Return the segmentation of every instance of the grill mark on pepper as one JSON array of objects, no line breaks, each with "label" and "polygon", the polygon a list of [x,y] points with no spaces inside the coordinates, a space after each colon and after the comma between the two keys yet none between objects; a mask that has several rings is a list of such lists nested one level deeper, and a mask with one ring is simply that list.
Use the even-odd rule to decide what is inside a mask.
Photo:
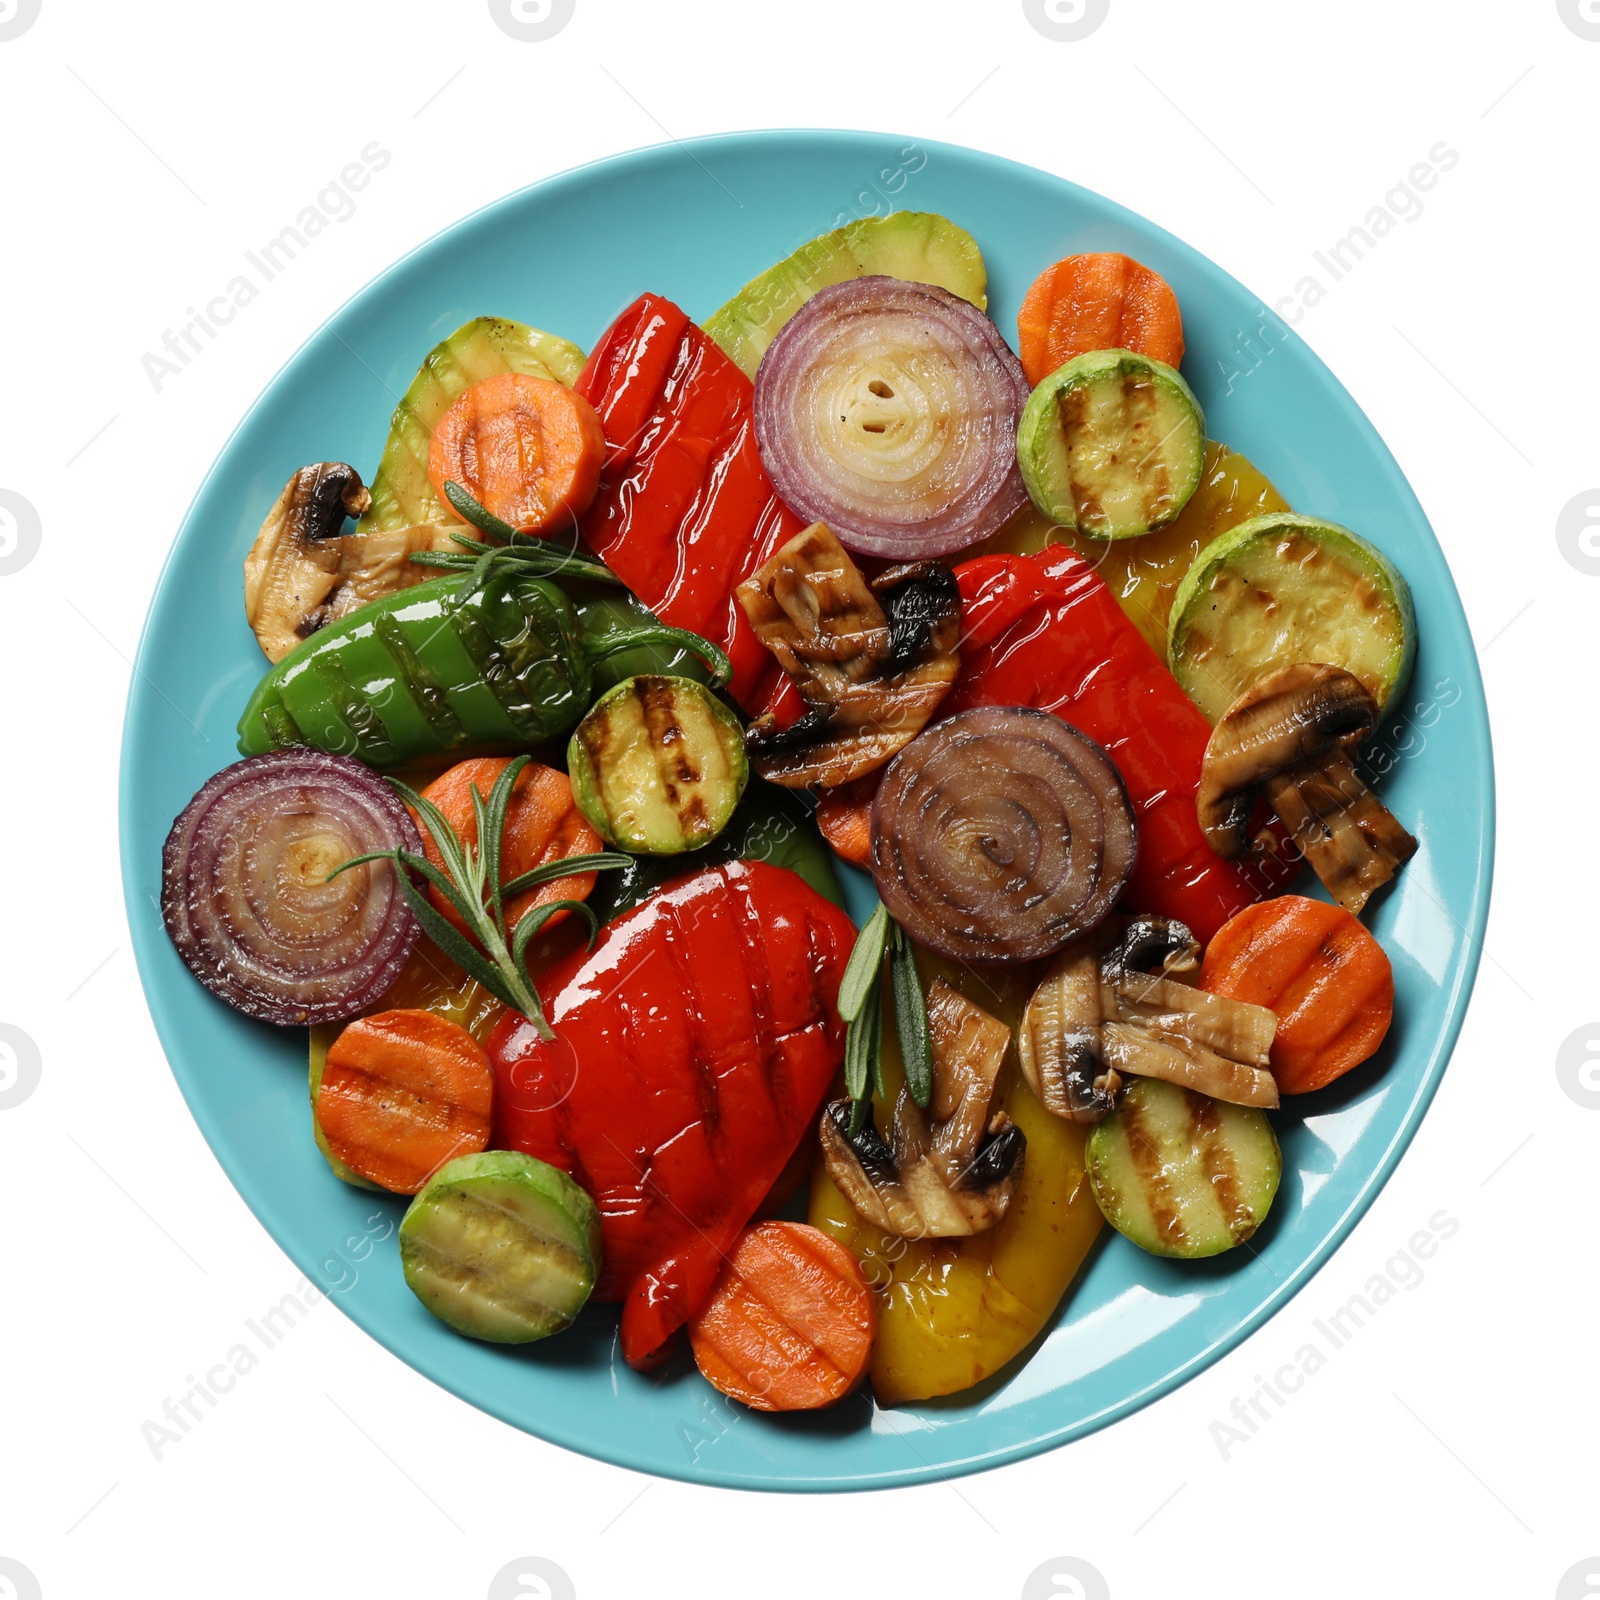
[{"label": "grill mark on pepper", "polygon": [[1255,1231],[1256,1221],[1243,1196],[1240,1176],[1231,1151],[1227,1146],[1217,1103],[1202,1096],[1188,1095],[1187,1102],[1193,1134],[1197,1139],[1202,1167],[1222,1212],[1230,1234],[1236,1243],[1246,1239]]},{"label": "grill mark on pepper", "polygon": [[313,669],[324,688],[327,700],[353,739],[352,749],[359,750],[363,759],[380,766],[394,751],[393,740],[370,700],[350,683],[336,654],[330,652],[316,658]]},{"label": "grill mark on pepper", "polygon": [[1145,1125],[1145,1116],[1137,1102],[1125,1101],[1121,1111],[1124,1135],[1132,1164],[1137,1172],[1143,1193],[1160,1237],[1181,1248],[1188,1239],[1180,1208],[1164,1173],[1160,1149]]},{"label": "grill mark on pepper", "polygon": [[447,747],[465,740],[466,731],[443,690],[422,662],[393,614],[381,614],[374,620],[374,632],[394,663],[397,676],[434,732]]}]

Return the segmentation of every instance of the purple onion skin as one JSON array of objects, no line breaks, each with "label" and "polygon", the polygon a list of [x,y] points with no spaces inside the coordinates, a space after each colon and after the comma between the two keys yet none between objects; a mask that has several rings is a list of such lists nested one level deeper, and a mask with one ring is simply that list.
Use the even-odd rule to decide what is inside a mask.
[{"label": "purple onion skin", "polygon": [[[940,287],[870,275],[822,289],[786,323],[763,356],[756,375],[755,426],[763,463],[781,499],[805,521],[826,523],[847,549],[902,562],[952,554],[994,533],[1028,501],[1016,457],[1017,424],[1031,391],[1019,361],[986,314]],[[852,321],[892,318],[911,318],[938,339],[981,391],[982,403],[954,421],[954,427],[970,429],[971,460],[923,506],[900,507],[871,501],[836,455],[819,444],[800,404],[810,392],[806,379],[834,337],[843,337]]]},{"label": "purple onion skin", "polygon": [[1112,910],[1137,861],[1137,825],[1123,780],[1104,748],[1060,718],[1031,708],[978,707],[954,715],[915,738],[888,767],[871,809],[870,868],[886,909],[914,940],[954,960],[966,962],[1023,962],[1044,958],[1094,927]]},{"label": "purple onion skin", "polygon": [[374,862],[323,883],[327,873],[348,857],[399,847],[421,853],[421,836],[408,810],[381,777],[348,756],[292,748],[239,761],[208,780],[177,819],[164,845],[161,908],[166,928],[183,962],[212,993],[247,1016],[281,1026],[342,1022],[371,1006],[398,980],[421,933],[392,865]]}]

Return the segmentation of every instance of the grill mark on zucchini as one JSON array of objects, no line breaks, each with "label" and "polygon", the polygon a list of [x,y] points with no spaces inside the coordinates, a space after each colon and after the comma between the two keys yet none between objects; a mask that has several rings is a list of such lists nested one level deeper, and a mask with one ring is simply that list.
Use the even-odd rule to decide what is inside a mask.
[{"label": "grill mark on zucchini", "polygon": [[686,747],[686,736],[677,714],[675,693],[671,685],[658,678],[635,679],[634,693],[667,800],[687,834],[706,826],[708,819],[703,800],[698,794],[691,794],[686,804],[679,786],[701,783],[703,775],[689,758]]},{"label": "grill mark on zucchini", "polygon": [[1205,1097],[1190,1095],[1186,1102],[1190,1120],[1190,1136],[1196,1141],[1204,1175],[1210,1186],[1229,1232],[1235,1242],[1242,1242],[1255,1231],[1255,1220],[1244,1199],[1238,1168],[1227,1145],[1217,1103]]},{"label": "grill mark on zucchini", "polygon": [[1162,1158],[1160,1130],[1148,1127],[1146,1109],[1137,1101],[1125,1100],[1122,1109],[1122,1128],[1131,1163],[1139,1177],[1141,1192],[1159,1236],[1179,1250],[1187,1243],[1188,1235],[1183,1223],[1182,1205],[1167,1179]]}]

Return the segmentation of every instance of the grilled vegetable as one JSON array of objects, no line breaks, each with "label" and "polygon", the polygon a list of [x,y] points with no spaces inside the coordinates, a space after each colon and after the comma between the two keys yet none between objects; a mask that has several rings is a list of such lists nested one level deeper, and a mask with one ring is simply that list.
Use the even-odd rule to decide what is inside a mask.
[{"label": "grilled vegetable", "polygon": [[1279,1018],[1271,1052],[1271,1069],[1282,1094],[1308,1093],[1325,1086],[1375,1054],[1388,1032],[1393,1016],[1394,986],[1390,960],[1372,935],[1349,911],[1300,896],[1283,896],[1246,909],[1231,919],[1207,946],[1200,981],[1212,993],[1271,1008]]},{"label": "grilled vegetable", "polygon": [[1088,1172],[1094,1195],[1107,1221],[1135,1244],[1156,1255],[1193,1259],[1214,1256],[1248,1240],[1266,1219],[1281,1178],[1282,1158],[1270,1124],[1260,1111],[1218,1102],[1178,1086],[1148,1078],[1133,1082],[1117,1110],[1092,1130],[1087,1145]]},{"label": "grilled vegetable", "polygon": [[881,780],[881,772],[875,772],[840,788],[824,790],[819,796],[815,816],[817,829],[840,859],[864,869],[869,866],[870,858],[872,804]]},{"label": "grilled vegetable", "polygon": [[584,634],[571,601],[555,582],[501,566],[482,580],[442,577],[377,602],[306,640],[263,677],[239,722],[240,748],[246,755],[295,743],[351,754],[374,766],[392,766],[441,751],[533,745],[568,732],[590,705],[593,665],[600,656],[646,641],[690,645],[716,661],[717,651],[653,622],[632,633],[617,629],[598,638]]},{"label": "grilled vegetable", "polygon": [[706,845],[728,825],[750,775],[739,720],[703,686],[687,678],[647,675],[628,680],[605,693],[577,725],[568,747],[568,765],[575,801],[592,826],[614,845],[636,853],[674,855]]},{"label": "grilled vegetable", "polygon": [[[1084,1176],[1085,1129],[1046,1113],[1009,1062],[1003,1067],[990,1105],[1003,1109],[1026,1140],[1027,1156],[1020,1182],[999,1224],[979,1234],[949,1239],[902,1239],[864,1220],[841,1194],[821,1163],[813,1174],[809,1220],[853,1251],[878,1294],[879,1330],[870,1372],[874,1396],[881,1406],[962,1391],[995,1373],[1026,1349],[1050,1319],[1104,1224]],[[958,985],[1007,1026],[1017,1023],[1035,975],[1032,968],[970,969],[927,956],[924,975]],[[898,1046],[891,1030],[884,1044],[885,1093],[877,1097],[877,1113],[885,1120],[902,1088]]]},{"label": "grilled vegetable", "polygon": [[1324,662],[1357,676],[1383,712],[1403,689],[1415,656],[1417,627],[1408,585],[1395,567],[1367,540],[1334,524],[1284,511],[1254,517],[1219,538],[1202,553],[1178,589],[1171,612],[1167,650],[1175,677],[1213,723],[1247,690],[1270,671],[1300,662]]},{"label": "grilled vegetable", "polygon": [[1017,432],[1017,454],[1027,491],[1036,507],[1057,523],[1098,539],[1117,540],[1140,536],[1167,525],[1179,515],[1201,481],[1205,448],[1204,419],[1198,401],[1175,367],[1126,350],[1106,349],[1078,356],[1039,383],[1028,400]]},{"label": "grilled vegetable", "polygon": [[1093,253],[1069,257],[1044,270],[1030,288],[1018,313],[1019,354],[1030,384],[1038,384],[1070,360],[1093,351],[1123,349],[1153,358],[1175,368],[1180,364],[1185,349],[1181,316],[1175,293],[1160,275],[1127,256],[1115,253]]},{"label": "grilled vegetable", "polygon": [[689,1325],[691,1345],[700,1373],[723,1394],[762,1411],[814,1410],[836,1403],[857,1386],[869,1364],[877,1323],[875,1298],[854,1256],[838,1242],[804,1223],[769,1220],[747,1230],[730,1255],[709,1300]]},{"label": "grilled vegetable", "polygon": [[986,271],[980,250],[971,235],[942,216],[929,213],[896,211],[884,217],[864,217],[812,240],[750,282],[703,324],[706,332],[752,380],[762,356],[778,332],[815,293],[838,282],[874,275],[939,286],[983,310],[987,308]]},{"label": "grilled vegetable", "polygon": [[948,569],[931,563],[890,569],[869,585],[831,530],[818,522],[791,541],[736,591],[753,629],[794,682],[806,709],[798,720],[781,729],[770,713],[757,719],[744,737],[758,771],[771,781],[791,787],[846,784],[878,769],[920,732],[947,691],[959,667],[960,598]]},{"label": "grilled vegetable", "polygon": [[1129,878],[1139,844],[1135,821],[1121,777],[1101,746],[1057,717],[1013,706],[971,709],[942,721],[903,751],[886,773],[873,804],[871,868],[881,898],[892,916],[917,941],[958,960],[1021,961],[1046,956],[1093,927],[1108,913]]},{"label": "grilled vegetable", "polygon": [[544,534],[572,529],[594,498],[606,446],[598,415],[586,399],[552,379],[508,371],[475,384],[458,397],[434,428],[429,448],[429,483],[440,500],[449,500],[448,485],[457,483],[493,516],[518,532]]},{"label": "grilled vegetable", "polygon": [[608,447],[600,489],[581,526],[585,542],[658,618],[694,632],[725,648],[733,664],[730,692],[741,706],[752,711],[767,703],[782,675],[749,627],[733,595],[735,587],[803,526],[777,497],[760,459],[754,435],[752,383],[675,304],[648,294],[621,314],[600,341],[575,387],[599,412]]},{"label": "grilled vegetable", "polygon": [[964,563],[955,571],[963,598],[963,663],[960,676],[940,712],[953,713],[978,705],[1031,706],[1054,713],[1102,744],[1124,780],[1138,820],[1140,847],[1126,893],[1129,904],[1186,923],[1203,941],[1235,912],[1291,878],[1299,866],[1290,853],[1226,863],[1207,846],[1194,806],[1209,728],[1094,570],[1073,551],[1054,547],[1033,557],[985,556]]},{"label": "grilled vegetable", "polygon": [[235,763],[208,781],[174,822],[163,849],[161,909],[166,928],[185,964],[211,992],[248,1016],[283,1025],[331,1022],[354,1016],[380,998],[399,977],[419,936],[419,924],[403,899],[403,887],[392,865],[371,863],[330,884],[328,875],[349,858],[371,852],[421,846],[415,826],[393,792],[361,764],[341,756],[295,750]]},{"label": "grilled vegetable", "polygon": [[[1243,695],[1215,726],[1206,749],[1197,801],[1198,818],[1214,851],[1234,860],[1251,848],[1249,825],[1260,791],[1286,827],[1296,847],[1342,907],[1358,915],[1373,891],[1389,880],[1417,848],[1416,841],[1372,794],[1346,753],[1376,729],[1379,707],[1361,682],[1340,667],[1302,663],[1269,674]],[[1274,849],[1274,841],[1266,835],[1257,846]]]},{"label": "grilled vegetable", "polygon": [[538,986],[554,1039],[512,1016],[503,1021],[488,1046],[496,1073],[494,1145],[538,1156],[582,1176],[601,1206],[606,1269],[595,1291],[600,1300],[622,1300],[621,1350],[631,1365],[649,1365],[671,1333],[704,1306],[728,1252],[810,1128],[843,1057],[843,1030],[834,1003],[855,931],[846,916],[787,871],[741,862],[708,869],[667,887],[605,928],[592,955],[579,952],[540,975]]},{"label": "grilled vegetable", "polygon": [[784,503],[810,521],[826,523],[850,550],[902,561],[921,560],[959,550],[995,532],[1026,498],[1014,455],[1017,422],[1028,394],[1021,367],[990,320],[966,301],[936,287],[874,275],[834,285],[816,294],[783,328],[764,355],[756,378],[755,421],[763,461]]},{"label": "grilled vegetable", "polygon": [[334,619],[384,595],[424,580],[428,573],[409,559],[415,552],[454,548],[445,525],[425,525],[386,532],[350,535],[344,533],[344,520],[365,510],[370,498],[354,469],[345,464],[322,462],[303,468],[292,477],[267,516],[243,564],[246,616],[268,660],[278,661],[305,638]]},{"label": "grilled vegetable", "polygon": [[824,898],[842,908],[843,899],[829,852],[819,839],[803,806],[789,792],[753,779],[728,825],[708,846],[677,856],[633,856],[626,867],[603,875],[588,903],[605,923],[642,902],[666,883],[709,867],[741,860],[757,861],[792,871]]},{"label": "grilled vegetable", "polygon": [[463,1335],[495,1343],[527,1343],[568,1327],[590,1296],[601,1260],[600,1220],[592,1199],[565,1172],[513,1151],[493,1151],[452,1160],[438,1171],[410,1205],[399,1227],[399,1249],[406,1282],[430,1312]]},{"label": "grilled vegetable", "polygon": [[[529,760],[515,779],[505,813],[498,855],[501,889],[525,873],[574,856],[589,856],[603,849],[603,841],[577,808],[567,774]],[[459,842],[474,848],[481,848],[478,809],[493,796],[495,784],[511,763],[510,758],[488,758],[458,762],[420,791],[423,798],[437,807]],[[503,911],[508,931],[514,930],[523,916],[535,908],[563,900],[586,900],[597,881],[592,871],[562,877],[551,877],[504,902]],[[465,934],[468,926],[443,893],[434,888],[429,894],[436,910]],[[447,864],[430,832],[424,842],[426,858],[441,870]]]},{"label": "grilled vegetable", "polygon": [[1083,1123],[1094,1123],[1111,1111],[1124,1078],[1134,1075],[1162,1078],[1229,1102],[1276,1107],[1279,1095],[1267,1065],[1277,1018],[1263,1006],[1219,999],[1179,979],[1199,968],[1200,946],[1186,927],[1163,918],[1143,916],[1112,921],[1061,951],[1028,1004],[1018,1036],[1020,1064],[1031,1089],[1051,1113]]},{"label": "grilled vegetable", "polygon": [[585,364],[582,351],[570,342],[508,319],[480,316],[462,326],[432,350],[394,412],[387,441],[371,485],[371,504],[356,529],[358,535],[455,520],[451,508],[429,483],[428,466],[432,432],[453,403],[471,386],[502,373],[518,373],[572,385]]},{"label": "grilled vegetable", "polygon": [[428,1010],[389,1010],[349,1023],[326,1053],[314,1101],[316,1121],[331,1160],[371,1183],[395,1192],[416,1194],[436,1169],[449,1160],[483,1150],[488,1142],[493,1078],[485,1051],[466,1029]]},{"label": "grilled vegetable", "polygon": [[987,552],[1033,555],[1053,544],[1067,543],[1090,562],[1157,654],[1165,660],[1171,603],[1184,577],[1202,552],[1224,533],[1259,514],[1288,510],[1287,502],[1246,457],[1214,442],[1208,442],[1201,484],[1177,518],[1164,528],[1138,539],[1109,542],[1059,527],[1030,503],[983,548]]},{"label": "grilled vegetable", "polygon": [[1010,1040],[1010,1029],[940,979],[927,992],[927,1017],[932,1056],[932,1102],[925,1115],[906,1086],[895,1103],[890,1140],[886,1142],[869,1117],[859,1129],[852,1127],[851,1102],[837,1099],[824,1109],[819,1128],[828,1175],[864,1220],[892,1235],[913,1239],[963,1237],[992,1228],[1003,1216],[1022,1178],[1027,1141],[1002,1109],[990,1115],[989,1106]]}]

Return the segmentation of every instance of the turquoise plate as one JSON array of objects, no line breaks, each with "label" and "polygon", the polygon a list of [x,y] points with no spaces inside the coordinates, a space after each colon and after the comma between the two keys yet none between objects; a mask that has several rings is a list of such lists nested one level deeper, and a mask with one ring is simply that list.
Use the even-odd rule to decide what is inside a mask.
[{"label": "turquoise plate", "polygon": [[[1240,346],[1265,313],[1258,299],[1208,260],[1134,214],[1049,174],[959,148],[876,134],[765,131],[642,150],[552,178],[485,208],[414,251],[343,306],[290,360],[229,439],[180,528],[147,620],[129,700],[121,771],[121,839],[127,911],[149,1006],[176,1077],[203,1132],[247,1203],[300,1268],[389,1350],[464,1399],[544,1439],[631,1468],[725,1487],[852,1490],[938,1479],[1033,1455],[1129,1414],[1200,1371],[1277,1311],[1307,1282],[1365,1210],[1410,1141],[1442,1075],[1468,1001],[1489,901],[1493,829],[1491,737],[1471,638],[1445,559],[1402,472],[1348,392],[1292,335],[1241,377]],[[964,1397],[887,1411],[861,1393],[831,1414],[772,1419],[721,1400],[686,1362],[640,1377],[616,1357],[614,1309],[593,1306],[567,1335],[515,1353],[461,1339],[430,1317],[404,1286],[392,1242],[370,1247],[401,1204],[338,1183],[311,1142],[303,1033],[263,1028],[224,1008],[191,978],[165,937],[157,911],[160,847],[173,818],[206,777],[234,759],[234,724],[264,664],[241,611],[241,561],[265,512],[293,470],[317,458],[375,465],[393,406],[429,347],[471,315],[490,312],[526,320],[591,347],[614,316],[646,288],[671,297],[700,318],[800,242],[853,216],[897,208],[942,211],[976,234],[989,264],[992,315],[1009,337],[1023,292],[1043,266],[1071,252],[1118,249],[1147,262],[1173,283],[1185,313],[1187,374],[1203,400],[1213,436],[1246,453],[1298,508],[1361,530],[1395,560],[1414,588],[1421,640],[1414,682],[1382,745],[1387,800],[1422,846],[1372,921],[1395,966],[1398,1021],[1380,1058],[1278,1120],[1287,1170],[1276,1206],[1253,1250],[1197,1267],[1160,1261],[1114,1237],[1100,1246],[1052,1325],[1005,1373]]]}]

